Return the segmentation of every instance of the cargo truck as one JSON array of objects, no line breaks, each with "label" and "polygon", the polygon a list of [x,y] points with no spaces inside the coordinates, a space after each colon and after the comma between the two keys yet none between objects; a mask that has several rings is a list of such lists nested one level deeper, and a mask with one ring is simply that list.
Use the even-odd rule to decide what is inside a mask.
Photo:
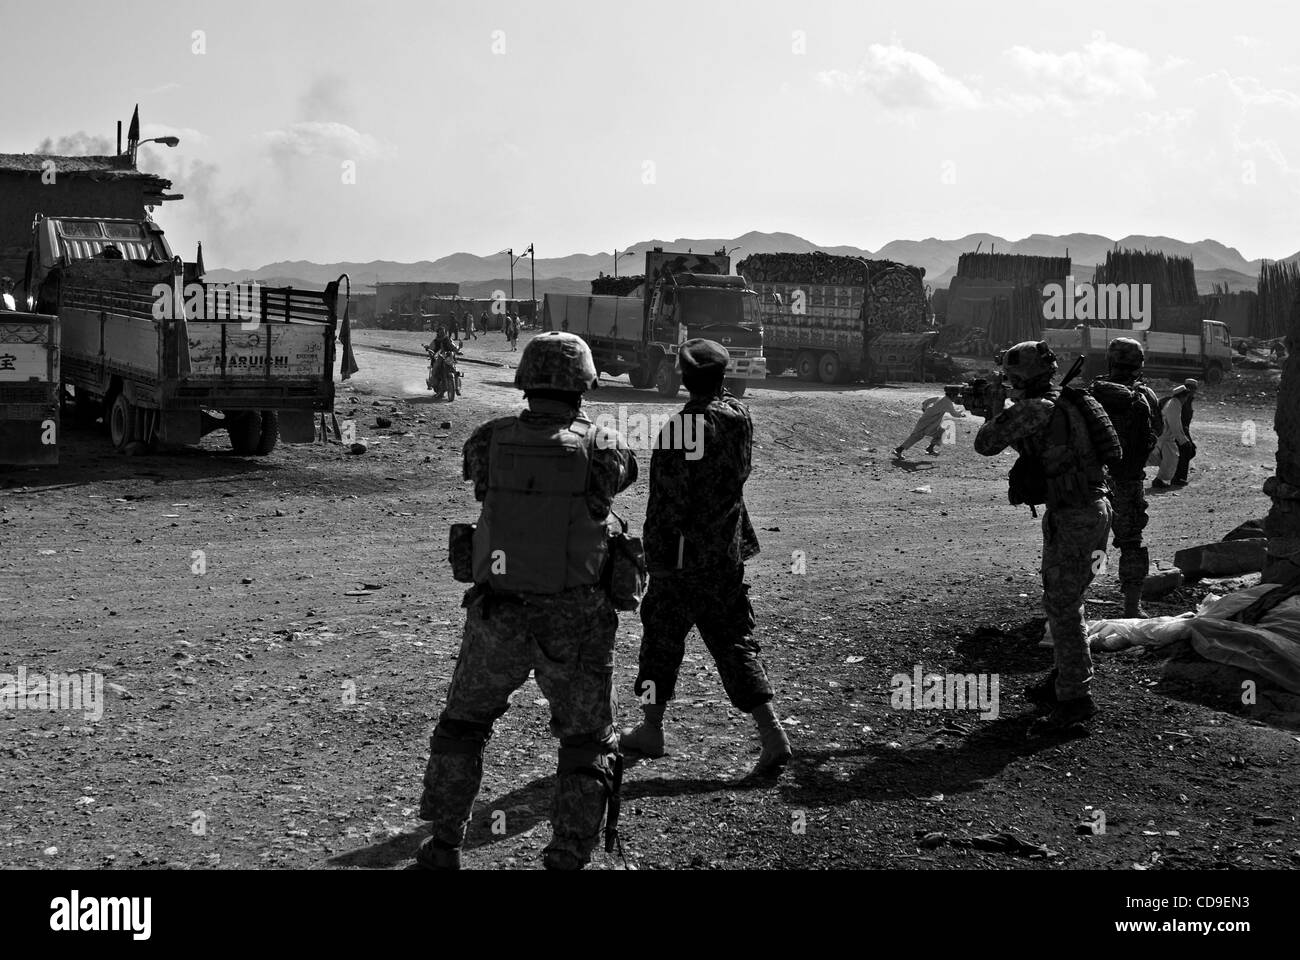
[{"label": "cargo truck", "polygon": [[542,329],[575,332],[589,344],[599,372],[613,376],[626,373],[634,389],[655,388],[662,396],[675,397],[681,384],[675,369],[677,347],[687,339],[704,338],[720,342],[730,353],[725,385],[735,396],[743,396],[749,383],[765,379],[767,371],[757,293],[739,276],[730,275],[730,259],[724,254],[677,254],[657,248],[647,252],[646,275],[632,296],[568,295],[545,295]]},{"label": "cargo truck", "polygon": [[[831,384],[879,380],[889,372],[877,363],[868,344],[883,333],[916,333],[929,331],[929,309],[921,270],[892,262],[805,255],[768,254],[749,257],[737,266],[759,295],[768,371],[774,376],[792,368],[801,381]],[[838,271],[840,282],[817,282],[819,273],[829,273],[832,266]],[[808,269],[808,281],[790,275]],[[783,274],[779,282],[773,276],[779,272]]]},{"label": "cargo truck", "polygon": [[1084,376],[1090,378],[1107,372],[1106,351],[1111,340],[1120,337],[1133,338],[1142,343],[1146,354],[1144,371],[1148,377],[1166,377],[1170,379],[1199,378],[1210,384],[1218,384],[1232,367],[1232,351],[1228,326],[1218,321],[1201,321],[1200,335],[1079,325],[1073,328],[1043,328],[1042,335],[1055,351],[1064,355],[1083,355],[1085,359]]},{"label": "cargo truck", "polygon": [[322,291],[204,283],[196,267],[173,256],[162,230],[151,220],[37,217],[28,269],[28,289],[36,291],[37,311],[58,315],[62,340],[62,383],[72,389],[77,412],[105,419],[113,445],[121,450],[134,443],[175,445],[194,444],[212,430],[225,429],[237,454],[266,456],[281,439],[289,443],[311,442],[316,436],[315,414],[333,410],[335,342],[340,278]]},{"label": "cargo truck", "polygon": [[29,466],[58,464],[59,412],[59,326],[56,317],[38,314],[0,311],[0,466]]}]

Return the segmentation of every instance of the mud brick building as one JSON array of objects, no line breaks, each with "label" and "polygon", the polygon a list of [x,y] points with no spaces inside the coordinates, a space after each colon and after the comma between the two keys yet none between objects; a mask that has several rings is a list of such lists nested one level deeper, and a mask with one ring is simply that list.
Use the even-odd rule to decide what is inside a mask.
[{"label": "mud brick building", "polygon": [[182,199],[180,195],[170,194],[171,181],[136,169],[130,156],[64,156],[29,154],[0,154],[0,273],[12,276],[21,286],[26,253],[30,246],[33,219],[38,214],[53,216],[84,216],[141,219],[150,209],[170,200]]}]

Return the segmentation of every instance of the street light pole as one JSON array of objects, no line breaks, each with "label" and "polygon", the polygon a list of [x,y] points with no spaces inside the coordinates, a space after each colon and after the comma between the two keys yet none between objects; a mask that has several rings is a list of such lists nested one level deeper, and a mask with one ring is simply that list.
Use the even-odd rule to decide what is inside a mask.
[{"label": "street light pole", "polygon": [[525,253],[530,256],[530,295],[534,308],[534,315],[536,312],[535,281],[535,256],[534,247],[531,242]]}]

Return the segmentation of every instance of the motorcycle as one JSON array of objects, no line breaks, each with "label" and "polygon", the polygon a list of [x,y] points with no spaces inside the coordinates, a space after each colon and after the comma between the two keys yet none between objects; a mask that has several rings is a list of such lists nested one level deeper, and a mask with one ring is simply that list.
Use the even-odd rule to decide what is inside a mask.
[{"label": "motorcycle", "polygon": [[430,352],[430,369],[425,385],[434,392],[434,399],[442,399],[445,394],[447,401],[453,401],[461,391],[460,379],[464,376],[456,368],[456,352],[443,350],[435,353]]}]

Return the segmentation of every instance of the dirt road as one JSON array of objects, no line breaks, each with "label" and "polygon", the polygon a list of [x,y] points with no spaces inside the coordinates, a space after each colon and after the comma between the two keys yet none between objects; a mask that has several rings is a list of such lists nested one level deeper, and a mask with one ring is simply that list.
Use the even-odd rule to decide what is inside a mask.
[{"label": "dirt road", "polygon": [[[234,457],[220,433],[184,454],[120,456],[95,428],[68,428],[59,468],[0,472],[0,673],[95,672],[107,683],[102,718],[15,709],[0,716],[0,866],[399,867],[424,835],[414,814],[427,746],[459,645],[462,587],[452,581],[444,553],[448,526],[478,513],[461,474],[460,447],[476,424],[520,405],[511,367],[465,366],[465,395],[451,404],[430,401],[423,359],[370,349],[415,350],[428,335],[358,332],[361,374],[340,388],[337,409],[371,445],[360,457],[329,444],[281,447],[266,459]],[[1296,866],[1296,731],[1260,724],[1263,708],[1242,706],[1235,677],[1188,662],[1171,671],[1141,651],[1101,657],[1096,692],[1105,715],[1091,739],[1040,746],[1024,738],[1030,714],[1019,689],[1050,665],[1039,639],[1038,523],[1005,501],[1010,455],[986,460],[969,449],[978,420],[958,420],[955,446],[896,465],[888,453],[908,432],[929,386],[823,389],[780,379],[747,395],[756,422],[755,471],[746,495],[764,550],[749,569],[766,659],[798,758],[778,785],[746,790],[737,783],[758,750],[747,719],[729,707],[706,652],[695,637],[668,718],[669,756],[630,768],[623,807],[626,862],[649,867]],[[1194,429],[1201,447],[1188,488],[1154,497],[1149,537],[1155,557],[1222,534],[1268,509],[1260,490],[1276,451],[1269,384],[1231,382],[1201,400]],[[534,867],[548,836],[549,778],[556,757],[542,693],[530,681],[496,729],[465,860],[469,867]],[[1000,675],[999,716],[890,709],[890,677],[922,670]],[[1003,831],[1054,851],[1046,860],[954,845],[918,846],[917,832],[961,837]],[[669,411],[674,403],[610,380],[586,404],[592,414]],[[623,616],[617,686],[630,721],[639,621]],[[1093,591],[1090,616],[1116,614],[1115,554]],[[468,344],[469,357],[514,363],[499,333]],[[1152,612],[1182,613],[1204,592],[1185,588]],[[644,480],[618,502],[638,522],[645,506]],[[1106,833],[1079,832],[1089,807],[1106,812]],[[1241,445],[1244,420],[1257,421],[1257,444]],[[623,859],[599,855],[596,867],[621,867]],[[493,811],[504,811],[504,834],[493,832]]]}]

